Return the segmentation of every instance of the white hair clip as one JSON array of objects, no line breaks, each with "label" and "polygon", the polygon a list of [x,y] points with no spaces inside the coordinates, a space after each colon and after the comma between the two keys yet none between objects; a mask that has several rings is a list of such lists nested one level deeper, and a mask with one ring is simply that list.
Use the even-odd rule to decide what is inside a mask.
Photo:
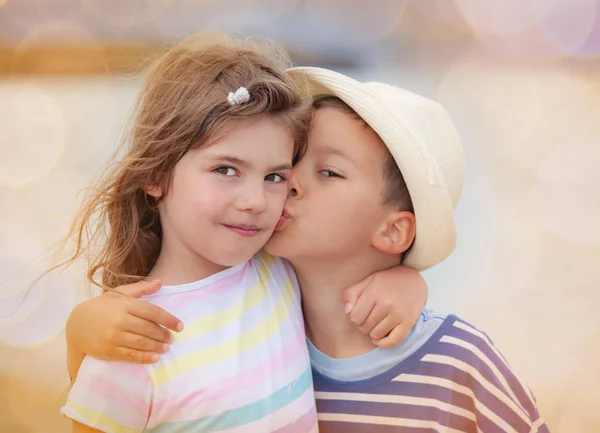
[{"label": "white hair clip", "polygon": [[228,97],[227,95],[227,100],[230,105],[235,105],[247,102],[250,98],[250,95],[248,91],[245,87],[240,87],[234,92],[229,92]]}]

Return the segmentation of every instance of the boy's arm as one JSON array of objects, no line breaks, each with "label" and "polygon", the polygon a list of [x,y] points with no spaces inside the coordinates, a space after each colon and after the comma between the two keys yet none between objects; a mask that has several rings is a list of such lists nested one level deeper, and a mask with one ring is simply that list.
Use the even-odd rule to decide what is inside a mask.
[{"label": "boy's arm", "polygon": [[416,323],[426,303],[428,294],[428,286],[418,271],[406,266],[397,266],[373,274],[346,290],[344,297],[346,304],[345,308],[350,320],[354,323],[366,334],[370,335],[374,343],[380,348],[390,348],[401,342]]},{"label": "boy's arm", "polygon": [[[497,427],[518,433],[549,433],[549,429],[540,414],[535,398],[525,383],[521,381],[503,360],[495,360],[493,355],[489,358],[493,364],[503,363],[492,376],[484,372],[487,366],[483,366],[479,357],[473,360],[471,367],[477,376],[482,376],[477,380],[473,380],[471,390],[473,397],[473,402],[486,402],[488,412],[485,418],[481,416],[482,414],[476,404],[472,409],[477,414],[476,425],[484,429],[489,427],[490,417]],[[490,400],[490,389],[495,389],[496,399]],[[488,378],[487,386],[481,386],[479,381],[485,381],[484,376]],[[485,357],[485,353],[479,356]]]},{"label": "boy's arm", "polygon": [[118,287],[95,298],[86,301],[75,307],[69,316],[66,326],[67,350],[67,363],[71,379],[75,377],[86,354],[102,360],[125,361],[143,364],[155,363],[158,359],[158,355],[168,351],[168,345],[172,340],[172,335],[169,329],[178,332],[183,329],[183,323],[165,310],[157,306],[136,298],[156,292],[160,289],[160,282],[150,281],[143,281],[136,283]]},{"label": "boy's arm", "polygon": [[486,333],[461,320],[455,319],[440,342],[444,347],[436,351],[439,357],[437,361],[442,368],[451,368],[450,380],[463,391],[455,390],[463,395],[468,392],[471,397],[469,410],[476,415],[475,423],[479,430],[489,430],[492,426],[501,431],[512,431],[516,433],[550,433],[540,414],[534,395],[529,388],[517,375],[514,370]]}]

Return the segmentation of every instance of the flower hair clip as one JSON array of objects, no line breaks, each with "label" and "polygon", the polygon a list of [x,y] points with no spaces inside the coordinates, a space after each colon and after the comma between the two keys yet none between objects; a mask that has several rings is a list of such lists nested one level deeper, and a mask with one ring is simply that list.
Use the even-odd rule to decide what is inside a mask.
[{"label": "flower hair clip", "polygon": [[236,105],[241,104],[246,102],[250,99],[250,95],[248,91],[245,87],[240,87],[234,92],[229,92],[228,97],[227,95],[227,100],[230,105]]}]

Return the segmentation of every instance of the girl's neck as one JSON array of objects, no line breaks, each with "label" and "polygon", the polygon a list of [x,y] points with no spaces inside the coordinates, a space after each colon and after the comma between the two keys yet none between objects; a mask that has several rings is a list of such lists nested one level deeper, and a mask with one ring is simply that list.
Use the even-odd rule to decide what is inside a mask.
[{"label": "girl's neck", "polygon": [[228,266],[218,265],[197,254],[191,252],[184,248],[178,248],[176,252],[166,244],[163,243],[159,256],[154,266],[148,275],[149,279],[158,279],[162,281],[163,285],[180,285],[201,280],[230,267]]}]

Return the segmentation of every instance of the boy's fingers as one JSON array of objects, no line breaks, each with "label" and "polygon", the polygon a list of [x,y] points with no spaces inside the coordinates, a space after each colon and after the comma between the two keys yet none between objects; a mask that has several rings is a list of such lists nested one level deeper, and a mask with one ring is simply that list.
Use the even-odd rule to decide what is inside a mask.
[{"label": "boy's fingers", "polygon": [[128,297],[139,298],[139,297],[152,294],[158,291],[161,287],[161,282],[158,280],[147,280],[139,281],[131,284],[120,286],[111,291]]},{"label": "boy's fingers", "polygon": [[151,364],[156,363],[159,359],[159,354],[156,353],[140,351],[123,347],[118,347],[115,351],[116,359],[137,364]]},{"label": "boy's fingers", "polygon": [[140,335],[132,333],[127,332],[123,336],[120,346],[127,348],[136,350],[163,354],[167,352],[169,346],[165,343]]},{"label": "boy's fingers", "polygon": [[343,294],[343,298],[345,303],[345,308],[347,314],[353,309],[361,295],[364,291],[370,284],[374,274],[372,274],[345,290]]},{"label": "boy's fingers", "polygon": [[130,304],[129,312],[135,316],[141,318],[177,332],[182,331],[184,326],[182,321],[159,306],[140,300],[136,300]]},{"label": "boy's fingers", "polygon": [[123,326],[124,330],[132,334],[151,339],[161,343],[169,344],[173,342],[174,337],[171,331],[157,324],[136,316],[130,316]]}]

